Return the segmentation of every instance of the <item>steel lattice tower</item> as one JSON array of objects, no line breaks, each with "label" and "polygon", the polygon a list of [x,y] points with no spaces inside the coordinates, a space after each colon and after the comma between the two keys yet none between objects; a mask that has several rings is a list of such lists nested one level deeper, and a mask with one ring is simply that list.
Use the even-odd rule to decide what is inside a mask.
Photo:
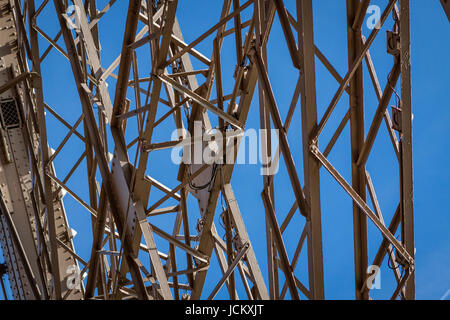
[{"label": "steel lattice tower", "polygon": [[[341,75],[329,60],[334,52],[322,52],[314,43],[313,0],[218,0],[222,9],[214,24],[190,43],[184,41],[182,27],[178,22],[180,0],[129,0],[124,36],[111,35],[98,26],[116,1],[112,0],[100,9],[96,0],[23,0],[0,0],[0,92],[1,114],[0,145],[1,154],[0,173],[1,209],[0,238],[8,277],[15,299],[213,299],[224,285],[231,299],[324,299],[324,267],[320,172],[328,172],[349,197],[353,208],[355,298],[369,300],[371,272],[388,260],[396,281],[392,298],[415,299],[410,34],[410,0],[386,0],[378,24],[365,39],[362,28],[370,0],[341,0],[346,12],[348,70]],[[267,257],[256,257],[232,184],[234,161],[221,161],[230,155],[235,159],[248,118],[257,114],[261,130],[277,129],[279,145],[274,149],[270,138],[264,139],[263,158],[272,159],[265,167],[279,164],[291,182],[277,189],[277,175],[269,173],[262,176],[260,187],[266,225]],[[367,166],[378,132],[387,129],[395,164],[399,193],[398,206],[390,221],[385,221]],[[80,104],[76,118],[64,118],[64,103],[50,106],[46,102],[43,73],[52,61],[49,52],[58,51],[70,65]],[[269,73],[271,52],[267,46],[274,23],[280,24],[290,59],[285,65],[299,76],[290,104],[279,106]],[[231,137],[218,142],[219,149],[213,162],[181,163],[173,181],[159,181],[148,173],[160,167],[151,155],[183,144],[183,154],[196,153],[194,139],[201,139],[200,154],[215,141],[212,132],[227,133]],[[86,261],[77,254],[62,198],[65,192],[81,204],[89,215],[86,219],[92,231],[90,259]],[[387,32],[387,50],[381,53],[392,57],[388,82],[383,88],[370,55],[374,41],[389,23],[393,28]],[[317,107],[317,65],[319,61],[336,80],[338,87],[321,116]],[[351,161],[351,176],[346,179],[328,157],[348,123],[351,140],[345,142]],[[77,140],[85,147],[81,155],[73,154],[74,165],[64,177],[57,176],[54,161],[60,153],[71,152],[68,140]],[[111,65],[103,65],[101,59],[101,39],[113,36],[123,43],[121,52]],[[58,121],[67,131],[60,145],[49,146],[49,116]],[[368,224],[373,224],[383,238],[374,257],[368,254]],[[295,254],[287,254],[285,236],[286,228],[299,221]],[[58,34],[50,37],[40,16],[44,10],[52,10],[57,18]],[[294,195],[289,212],[277,212],[275,205],[278,193],[288,189]],[[366,115],[364,93],[375,89],[377,109]],[[296,271],[302,250],[306,251],[307,281],[300,281]],[[83,178],[88,191],[82,194],[71,186],[71,177],[76,173]],[[223,46],[227,37],[234,40],[232,65]],[[158,224],[154,218],[172,216],[170,230]],[[332,126],[330,118],[338,122],[329,140],[323,136],[324,128]],[[348,109],[342,119],[335,112],[340,101],[345,101]],[[174,128],[179,130],[178,138],[162,141],[155,137],[167,136]],[[204,290],[206,275],[215,285],[211,293]],[[75,287],[78,267],[85,282]],[[209,56],[198,48],[200,43],[212,48]],[[218,260],[219,270],[208,270],[213,258]],[[301,159],[296,159],[292,150],[300,147]],[[234,70],[233,79],[228,79],[224,70]],[[364,81],[363,70],[370,74],[371,82]],[[295,109],[301,117],[300,123],[293,120]],[[391,100],[399,100],[397,108],[390,109]],[[244,288],[245,295],[236,292],[238,283]],[[226,91],[225,81],[233,83],[232,90]],[[114,89],[106,83],[109,78],[115,81]],[[267,267],[268,275],[261,272],[262,263]],[[224,234],[215,226],[223,223]],[[193,140],[186,141],[183,131]],[[258,108],[250,113],[251,105]]]}]

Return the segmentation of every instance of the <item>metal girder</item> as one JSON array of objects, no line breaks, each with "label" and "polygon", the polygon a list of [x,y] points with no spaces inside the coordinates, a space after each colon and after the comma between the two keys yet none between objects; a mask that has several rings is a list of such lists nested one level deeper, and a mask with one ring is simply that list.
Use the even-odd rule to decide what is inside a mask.
[{"label": "metal girder", "polygon": [[[185,42],[179,20],[181,2],[175,0],[155,1],[129,0],[120,55],[108,66],[103,66],[100,41],[109,34],[101,24],[116,1],[112,0],[99,12],[94,1],[73,0],[76,11],[69,18],[68,1],[42,1],[37,9],[34,0],[25,0],[26,18],[18,0],[0,0],[0,7],[16,19],[11,28],[17,31],[15,62],[2,69],[11,57],[2,53],[0,57],[0,100],[17,98],[23,128],[7,128],[2,121],[0,133],[0,183],[2,212],[0,238],[14,295],[18,299],[212,299],[222,292],[231,299],[284,299],[289,292],[291,298],[325,299],[323,225],[324,221],[320,169],[327,170],[349,196],[353,206],[355,299],[370,299],[368,263],[381,267],[386,256],[395,267],[395,289],[390,298],[414,299],[414,234],[413,211],[410,34],[410,1],[390,0],[382,12],[379,23],[366,38],[361,34],[370,0],[346,0],[347,61],[348,71],[342,77],[332,63],[336,58],[315,45],[314,1],[223,0],[216,22],[194,36],[191,42]],[[260,129],[277,129],[279,145],[273,148],[271,136],[262,140],[263,168],[262,204],[267,244],[267,259],[257,257],[246,227],[247,217],[238,204],[246,196],[232,190],[233,176],[242,133],[254,115],[250,109],[258,86]],[[376,186],[367,170],[383,118],[399,167],[399,206],[388,225],[380,209],[383,199],[377,197]],[[41,72],[53,59],[49,53],[55,48],[70,64],[81,107],[74,119],[67,119],[60,105],[46,105]],[[87,212],[86,218],[92,230],[92,246],[88,259],[76,253],[62,200],[63,192],[74,198]],[[371,55],[374,41],[392,14],[394,26],[391,32],[399,42],[389,51],[394,61],[383,91]],[[177,167],[177,179],[171,181],[153,158],[153,153],[182,147],[183,156],[203,154],[214,141],[219,147],[213,161],[183,162]],[[293,69],[298,78],[289,106],[279,102],[271,66]],[[336,81],[338,86],[322,117],[318,118],[318,60]],[[351,153],[350,182],[328,160],[348,124],[351,138],[345,145]],[[63,179],[55,174],[55,161],[69,151],[73,139],[85,148]],[[283,36],[275,41],[286,42],[286,62],[275,59],[268,45],[274,23],[280,23]],[[365,98],[367,84],[363,81],[364,59],[377,97],[367,136],[365,130],[366,111],[374,104]],[[322,134],[334,115],[345,92],[349,98],[345,116],[341,115],[322,153]],[[53,117],[68,130],[53,152],[49,145],[48,116]],[[369,255],[368,217],[383,237],[375,257]],[[39,15],[50,5],[57,14],[59,29],[53,37]],[[397,132],[387,109],[394,95],[398,98],[401,132]],[[78,278],[88,277],[79,288],[73,288],[68,281],[78,274],[66,274],[69,267],[79,263],[84,264]],[[293,194],[292,205],[285,216],[275,205],[286,190]],[[286,172],[290,183],[278,184],[278,176],[266,169],[280,162],[280,151],[283,158],[280,169]],[[86,179],[88,193],[72,184],[73,177]],[[307,265],[307,286],[302,283],[297,265]],[[172,130],[179,130],[173,140],[154,141]],[[39,37],[50,43],[42,54],[39,50]],[[233,134],[225,139],[213,141],[216,132]],[[211,56],[204,55],[199,43],[211,46]],[[263,275],[259,263],[267,260],[268,276]],[[212,282],[212,292],[205,292],[206,275]],[[285,241],[293,229],[298,243]],[[9,29],[0,29],[0,41],[5,40]],[[217,270],[209,267],[214,257],[220,262]],[[234,70],[233,78],[227,79],[225,70]],[[72,17],[78,23],[73,30],[69,27]],[[372,202],[372,210],[366,199],[366,188]],[[243,292],[238,292],[238,281],[242,281]],[[307,261],[300,261],[304,247]],[[301,151],[302,161],[297,160],[297,148]],[[396,92],[397,81],[401,88],[401,95]],[[32,61],[32,71],[28,70],[27,61]],[[166,225],[159,225],[158,219],[165,219]],[[189,198],[195,199],[198,204],[192,206]],[[394,236],[399,228],[401,241]],[[223,40],[232,36],[231,45]],[[17,142],[25,149],[17,151]]]},{"label": "metal girder", "polygon": [[[364,144],[364,100],[363,67],[361,63],[355,70],[352,78],[349,82],[350,92],[349,100],[350,110],[351,152],[352,187],[365,202],[366,199],[366,188],[364,176],[365,168],[362,166],[357,166],[356,162]],[[366,275],[368,267],[367,221],[366,217],[355,202],[353,208],[354,248],[355,278],[355,294],[357,299],[369,299],[368,290],[367,286],[363,286],[366,280]],[[358,1],[347,0],[348,44],[348,52],[349,68],[351,68],[358,56],[362,56],[361,28],[353,29],[351,28],[353,21],[358,21]]]}]

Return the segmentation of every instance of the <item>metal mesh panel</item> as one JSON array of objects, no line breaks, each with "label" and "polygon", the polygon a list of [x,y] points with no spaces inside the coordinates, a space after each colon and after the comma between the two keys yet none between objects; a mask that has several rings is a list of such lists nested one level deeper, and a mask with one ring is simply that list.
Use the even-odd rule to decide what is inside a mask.
[{"label": "metal mesh panel", "polygon": [[16,128],[20,126],[20,118],[16,102],[14,99],[10,99],[12,100],[5,100],[0,102],[0,103],[2,126],[7,129]]}]

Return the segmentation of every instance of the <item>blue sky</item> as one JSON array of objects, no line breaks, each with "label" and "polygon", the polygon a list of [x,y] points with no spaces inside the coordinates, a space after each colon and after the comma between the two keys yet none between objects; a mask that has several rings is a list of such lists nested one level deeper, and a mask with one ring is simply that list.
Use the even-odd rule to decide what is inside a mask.
[{"label": "blue sky", "polygon": [[[416,259],[416,295],[418,299],[440,299],[450,287],[450,246],[449,235],[450,217],[447,199],[450,192],[450,173],[446,170],[450,157],[448,138],[450,134],[450,87],[450,41],[450,25],[438,0],[413,0],[411,4],[412,60],[413,143]],[[325,286],[325,297],[331,299],[354,299],[352,201],[323,168],[321,174],[321,193]],[[233,174],[232,184],[263,274],[267,275],[264,212],[261,200],[262,182],[259,165],[237,165]],[[315,42],[343,77],[348,70],[345,1],[322,0],[314,2]],[[366,168],[372,177],[385,220],[389,222],[398,203],[398,166],[383,123]],[[43,64],[44,92],[46,102],[72,123],[76,121],[81,108],[68,61],[53,49]],[[276,17],[268,45],[269,53],[269,74],[282,118],[286,116],[298,75],[293,69],[280,25]],[[178,17],[186,43],[190,43],[219,19],[222,1],[198,0],[180,0]],[[102,65],[106,68],[120,54],[127,1],[118,1],[100,24]],[[74,241],[77,251],[86,261],[89,257],[91,241],[90,220],[88,212],[68,195],[64,199],[70,226],[79,232]],[[384,89],[393,58],[386,53],[386,28],[392,28],[390,18],[374,43],[371,53],[381,86]],[[169,161],[170,152],[161,152],[150,156],[148,173],[171,187],[176,187],[177,167]],[[286,171],[283,165],[275,178],[276,193],[275,204],[280,224],[292,204],[294,198]],[[317,60],[317,109],[320,118],[338,87],[337,83]],[[328,159],[347,180],[351,181],[350,168],[349,127],[347,126]],[[55,163],[57,174],[63,178],[84,149],[83,145],[73,137]],[[234,39],[229,37],[222,48],[224,92],[232,91],[235,60]],[[300,118],[298,105],[288,136],[300,178],[303,183]],[[348,96],[343,95],[319,142],[322,151],[348,107]],[[292,258],[305,220],[297,213],[286,231],[285,240],[288,255]],[[366,133],[377,106],[377,100],[366,68],[364,68],[366,123]],[[372,298],[389,298],[394,289],[394,277],[384,262],[381,275],[381,290],[372,290]],[[52,38],[58,31],[56,17],[51,4],[38,19],[39,23]],[[70,181],[68,185],[88,201],[84,162]],[[68,131],[49,116],[48,125],[50,144],[56,147]],[[379,232],[369,220],[369,264],[372,260],[381,240]],[[259,113],[256,91],[246,128],[259,128]],[[295,274],[307,285],[306,253],[304,248]],[[146,48],[137,52],[142,76],[148,76],[149,64]],[[204,290],[206,297],[215,285],[213,274],[218,268],[214,258]],[[171,124],[154,132],[154,141],[163,141],[168,139],[173,128]],[[152,222],[170,232],[174,217],[156,217]],[[211,56],[212,36],[196,47],[207,56]],[[189,198],[192,232],[197,216],[195,199]],[[131,121],[126,135],[130,140],[136,132]],[[294,13],[295,0],[285,0],[287,7]],[[152,189],[150,203],[163,195]],[[109,79],[110,95],[114,96],[115,81]],[[250,17],[251,7],[243,12],[243,22]],[[378,0],[371,3],[385,7],[387,0]],[[222,289],[216,298],[227,298],[226,290]],[[158,117],[167,111],[167,107],[159,106]],[[362,32],[367,37],[370,31],[364,23]],[[167,251],[166,246],[157,239],[161,251]],[[48,45],[41,40],[40,47],[42,53]],[[205,68],[193,59],[194,68]],[[106,1],[98,1],[98,7],[102,8]],[[240,286],[239,295],[246,296]],[[223,233],[216,219],[219,234]],[[394,97],[390,105],[397,104]]]}]

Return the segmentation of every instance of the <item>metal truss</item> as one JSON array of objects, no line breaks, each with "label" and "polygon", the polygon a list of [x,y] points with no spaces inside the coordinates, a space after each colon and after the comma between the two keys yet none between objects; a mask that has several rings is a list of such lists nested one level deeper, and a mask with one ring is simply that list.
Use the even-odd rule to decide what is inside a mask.
[{"label": "metal truss", "polygon": [[[414,259],[409,0],[387,0],[378,25],[365,40],[361,30],[370,0],[346,0],[348,44],[348,71],[342,77],[326,56],[333,54],[320,51],[314,42],[313,0],[297,0],[289,11],[282,0],[224,0],[216,23],[190,43],[185,42],[177,19],[179,0],[154,1],[130,0],[121,52],[110,66],[102,65],[100,40],[111,35],[97,26],[116,1],[112,0],[99,10],[96,0],[43,0],[0,0],[0,14],[8,19],[15,38],[10,62],[2,62],[0,90],[2,102],[8,95],[18,101],[22,122],[17,128],[2,127],[2,169],[21,165],[8,150],[22,143],[28,171],[20,176],[27,179],[21,202],[28,206],[20,220],[14,218],[23,210],[11,205],[13,184],[25,186],[2,175],[2,225],[0,232],[11,284],[17,299],[213,299],[224,285],[231,299],[325,299],[323,263],[320,170],[327,171],[350,197],[353,206],[355,298],[369,300],[369,265],[381,266],[387,255],[396,280],[392,299],[414,299]],[[278,129],[279,146],[274,151],[270,137],[264,141],[263,158],[273,160],[264,167],[276,165],[289,176],[290,184],[282,187],[293,192],[292,206],[288,213],[276,212],[275,203],[277,197],[276,174],[263,175],[261,195],[265,210],[267,247],[267,275],[262,274],[232,186],[235,161],[222,161],[230,155],[234,160],[250,113],[250,107],[255,100],[259,105],[260,129]],[[385,221],[367,166],[374,143],[383,121],[390,137],[398,171],[400,196],[397,209],[391,221]],[[185,142],[182,131],[201,141],[201,155],[214,140],[211,136],[215,131],[232,136],[218,143],[219,149],[212,162],[180,163],[176,181],[159,181],[148,173],[158,169],[158,162],[152,159],[153,154],[176,147]],[[75,118],[64,118],[64,105],[46,105],[41,73],[52,62],[49,52],[57,50],[70,65],[81,105]],[[274,23],[280,23],[291,61],[286,67],[298,73],[298,81],[288,110],[278,105],[268,70],[271,53],[267,46]],[[92,224],[92,248],[89,260],[85,261],[75,253],[62,201],[63,190],[80,203],[87,211],[86,224]],[[390,19],[395,27],[388,33],[388,53],[394,62],[386,86],[382,88],[369,52],[382,26]],[[351,181],[347,181],[327,158],[349,122],[350,126]],[[336,80],[339,87],[322,116],[317,111],[316,64],[319,60]],[[71,151],[68,141],[81,141],[85,151],[73,156],[74,164],[65,177],[57,177],[53,164],[58,155]],[[325,148],[322,134],[339,103],[348,98],[348,109]],[[60,145],[51,150],[47,141],[49,116],[68,129]],[[368,255],[368,223],[372,223],[383,238],[375,257]],[[50,37],[40,16],[44,10],[54,10],[59,30],[55,37]],[[286,230],[299,221],[294,215],[300,215],[301,226],[296,225],[298,244],[292,257],[286,248]],[[364,108],[364,91],[375,89],[378,106],[373,116],[366,116]],[[234,38],[235,62],[227,65],[222,48],[226,37]],[[300,281],[296,269],[303,249],[307,251],[307,284]],[[67,269],[82,264],[80,278],[86,278],[85,284],[73,287],[68,279],[76,279]],[[70,178],[76,173],[87,181],[88,192],[71,187]],[[234,69],[232,92],[225,92],[223,71]],[[178,140],[158,141],[170,128],[179,130]],[[302,160],[295,163],[291,148],[301,146]],[[171,229],[156,223],[155,216],[167,216]],[[390,115],[388,107],[395,92],[400,102]],[[195,144],[183,144],[183,154],[196,154]],[[298,104],[301,112],[300,126],[291,125]],[[363,68],[368,69],[372,82],[369,86],[363,82]],[[200,43],[210,45],[212,55],[208,56],[198,48]],[[215,285],[211,292],[204,291],[206,275]],[[220,269],[213,274],[209,269],[212,259],[217,259]],[[40,48],[39,37],[48,41],[48,47]],[[115,79],[115,89],[108,88],[107,79]],[[246,296],[237,296],[238,281]],[[205,66],[195,70],[191,59]],[[189,197],[198,200],[196,206],[189,205]],[[295,132],[296,139],[288,139],[288,131]],[[369,121],[370,128],[365,135],[365,118]],[[3,29],[1,39],[11,36]],[[402,92],[394,91],[399,81]],[[401,229],[399,241],[394,234]],[[280,110],[288,114],[282,120]]]}]

